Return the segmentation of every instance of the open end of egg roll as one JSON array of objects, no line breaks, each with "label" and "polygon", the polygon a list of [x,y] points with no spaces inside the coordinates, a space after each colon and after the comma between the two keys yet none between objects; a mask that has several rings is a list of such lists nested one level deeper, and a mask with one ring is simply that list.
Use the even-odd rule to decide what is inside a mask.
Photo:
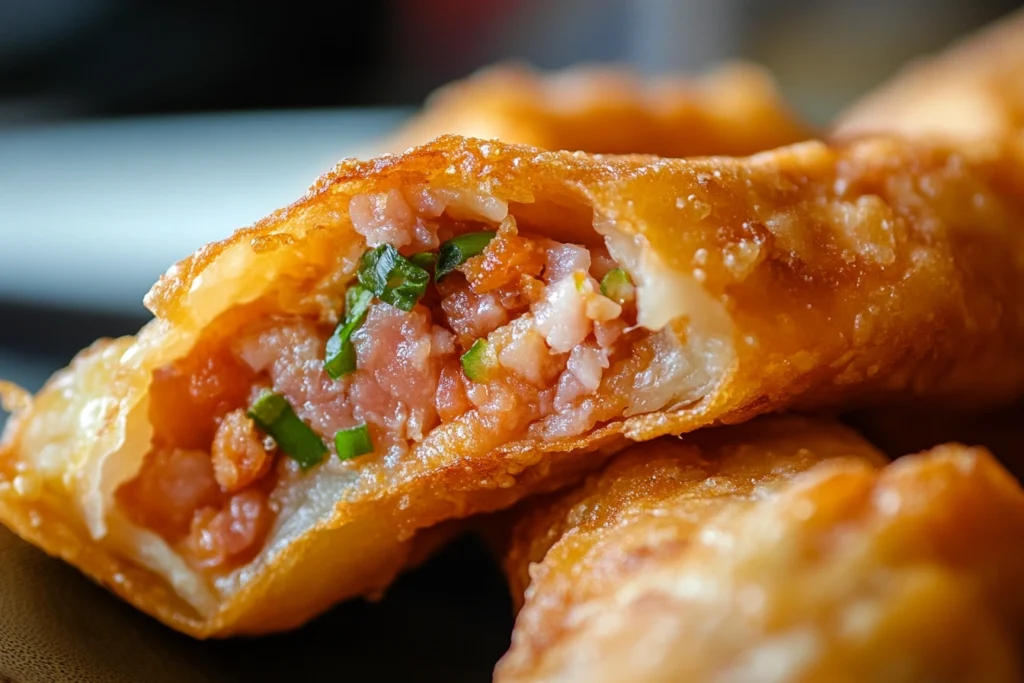
[{"label": "open end of egg roll", "polygon": [[[514,208],[490,197],[451,197],[423,188],[402,187],[352,197],[347,218],[366,246],[352,279],[345,282],[346,263],[311,290],[297,312],[262,299],[230,308],[208,324],[187,354],[153,370],[148,391],[151,446],[136,474],[115,487],[117,506],[131,522],[156,533],[189,563],[230,592],[246,575],[235,571],[252,560],[267,543],[329,516],[339,501],[362,501],[402,487],[423,474],[453,469],[444,476],[452,492],[512,488],[521,472],[536,463],[543,452],[608,440],[595,430],[607,423],[693,403],[708,395],[732,359],[730,322],[719,305],[695,286],[674,291],[689,319],[673,324],[639,325],[662,307],[635,286],[629,272],[641,279],[633,253],[617,261],[589,224],[589,214],[579,206]],[[419,514],[417,526],[463,514],[457,501],[448,501],[442,499]],[[259,416],[260,406],[276,399],[287,413],[275,422]],[[440,278],[454,249],[479,252]],[[289,418],[301,435],[285,435]],[[548,235],[571,234],[572,244]],[[474,505],[493,506],[507,495]]]},{"label": "open end of egg roll", "polygon": [[495,681],[718,681],[725,680],[820,681],[1017,681],[1024,671],[1019,648],[1024,639],[1024,598],[1018,586],[1024,563],[1024,492],[987,452],[951,444],[883,466],[881,455],[854,433],[832,423],[787,417],[755,420],[743,425],[702,431],[678,440],[661,439],[630,448],[578,487],[521,509],[505,562],[514,598],[521,603],[510,650],[496,668]]},{"label": "open end of egg roll", "polygon": [[787,407],[953,394],[995,401],[1024,385],[1024,366],[1015,355],[1024,335],[1024,278],[1019,264],[1021,199],[1003,175],[1005,159],[965,162],[954,152],[881,139],[833,148],[813,142],[746,159],[671,160],[542,152],[532,148],[448,137],[401,155],[341,163],[297,203],[175,265],[146,300],[156,317],[137,337],[105,342],[85,352],[12,419],[0,448],[0,515],[23,536],[74,562],[135,603],[182,630],[201,636],[273,631],[299,624],[343,597],[378,592],[431,540],[415,533],[445,520],[509,506],[524,495],[564,485],[626,443]]}]

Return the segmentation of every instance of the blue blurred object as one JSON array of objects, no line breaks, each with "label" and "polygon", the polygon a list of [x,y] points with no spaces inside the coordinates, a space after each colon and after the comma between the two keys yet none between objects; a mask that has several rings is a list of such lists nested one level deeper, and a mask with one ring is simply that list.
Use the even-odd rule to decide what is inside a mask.
[{"label": "blue blurred object", "polygon": [[217,240],[302,196],[312,181],[341,158],[364,150],[376,137],[393,129],[409,112],[400,108],[161,117],[0,131],[0,299],[104,311],[139,311],[143,295],[169,265],[206,243]]}]

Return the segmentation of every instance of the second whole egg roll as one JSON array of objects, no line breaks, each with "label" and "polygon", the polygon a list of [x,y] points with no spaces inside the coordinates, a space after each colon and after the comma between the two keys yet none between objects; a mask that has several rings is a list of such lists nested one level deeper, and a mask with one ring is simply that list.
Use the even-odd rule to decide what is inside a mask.
[{"label": "second whole egg roll", "polygon": [[685,157],[713,155],[747,155],[815,137],[783,100],[771,77],[762,69],[749,64],[736,63],[722,66],[702,75],[649,77],[624,68],[605,65],[578,66],[560,71],[541,72],[520,64],[502,64],[486,68],[463,80],[447,84],[429,97],[424,111],[382,144],[387,151],[398,151],[427,142],[445,133],[522,144],[553,150],[582,151],[597,154],[653,154],[666,157]]},{"label": "second whole egg roll", "polygon": [[942,140],[960,145],[969,153],[988,154],[993,147],[1008,146],[1024,158],[1024,9],[1018,11],[960,40],[941,52],[920,59],[903,68],[888,81],[853,105],[839,117],[833,128],[833,135],[843,139],[882,134],[893,134],[931,141]]},{"label": "second whole egg roll", "polygon": [[514,599],[525,602],[517,617],[511,648],[496,668],[496,682],[721,681],[829,682],[1019,681],[1024,674],[1024,594],[1019,585],[1024,566],[1024,490],[986,451],[950,445],[884,465],[880,454],[856,434],[833,423],[784,416],[704,431],[679,439],[661,439],[631,447],[575,489],[527,505],[513,531],[506,562]]},{"label": "second whole egg roll", "polygon": [[562,153],[451,136],[400,155],[344,161],[294,204],[176,264],[146,297],[155,319],[134,337],[103,341],[84,352],[32,399],[7,390],[20,404],[0,444],[0,518],[25,538],[64,558],[152,615],[197,637],[266,632],[297,626],[342,598],[379,592],[417,556],[421,532],[450,519],[508,507],[523,497],[567,484],[628,443],[788,408],[872,404],[897,399],[999,401],[1024,390],[1024,233],[1024,195],[1015,158],[965,156],[957,150],[882,139],[830,146],[815,141],[745,158],[666,159]]}]

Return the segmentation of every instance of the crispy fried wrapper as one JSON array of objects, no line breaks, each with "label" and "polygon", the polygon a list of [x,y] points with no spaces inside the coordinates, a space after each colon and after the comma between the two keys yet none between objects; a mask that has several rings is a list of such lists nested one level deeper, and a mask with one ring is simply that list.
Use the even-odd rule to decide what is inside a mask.
[{"label": "crispy fried wrapper", "polygon": [[755,420],[744,425],[702,431],[680,439],[661,439],[631,447],[573,491],[528,504],[513,532],[506,563],[514,595],[526,601],[518,615],[510,649],[497,667],[495,681],[707,681],[740,680],[805,681],[1019,681],[1024,673],[1020,645],[1024,630],[1024,596],[1018,586],[1024,567],[1024,492],[987,452],[951,444],[883,466],[880,454],[854,433],[833,423],[786,417]]},{"label": "crispy fried wrapper", "polygon": [[[10,420],[0,448],[0,518],[23,537],[74,564],[137,606],[178,629],[200,637],[273,631],[296,626],[345,597],[377,593],[436,539],[416,533],[444,521],[508,507],[527,494],[553,490],[595,468],[629,439],[641,441],[785,408],[874,403],[896,399],[998,401],[1024,388],[1023,195],[1006,158],[967,159],[955,152],[880,139],[836,147],[807,143],[744,159],[665,160],[648,157],[598,157],[446,136],[405,154],[339,164],[296,203],[173,266],[145,299],[156,318],[134,337],[102,341],[85,351]],[[311,454],[247,417],[268,394],[288,405],[302,434],[320,444]],[[463,260],[435,284],[431,254],[442,241]],[[343,360],[342,343],[349,343],[351,367],[328,377],[324,359]]]},{"label": "crispy fried wrapper", "polygon": [[438,90],[428,100],[424,111],[383,144],[385,149],[398,152],[446,133],[525,144],[545,149],[614,154],[654,154],[666,157],[749,154],[813,138],[812,130],[793,113],[778,92],[768,72],[747,63],[726,64],[699,77],[645,77],[626,68],[595,65],[545,73],[521,64],[503,64],[487,68]]}]

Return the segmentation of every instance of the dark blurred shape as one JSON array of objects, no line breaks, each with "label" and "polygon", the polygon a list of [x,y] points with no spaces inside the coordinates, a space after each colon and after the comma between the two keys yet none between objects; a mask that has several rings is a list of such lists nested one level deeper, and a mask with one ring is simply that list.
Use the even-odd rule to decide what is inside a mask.
[{"label": "dark blurred shape", "polygon": [[208,110],[342,106],[417,102],[432,89],[488,63],[515,57],[549,69],[585,61],[623,61],[647,71],[692,71],[735,56],[762,62],[777,72],[786,92],[821,120],[911,57],[929,51],[1021,5],[1018,0],[762,0],[377,0],[370,2],[248,2],[241,0],[149,0],[0,0],[0,124],[58,118]]},{"label": "dark blurred shape", "polygon": [[868,411],[848,416],[845,420],[891,457],[919,452],[944,443],[959,443],[969,446],[980,446],[989,450],[1016,476],[1024,482],[1024,400],[1001,408],[984,412],[971,411],[963,406],[959,409],[929,409],[908,407],[887,411]]},{"label": "dark blurred shape", "polygon": [[96,586],[69,565],[50,559],[0,526],[0,568],[5,580],[0,602],[0,681],[20,683],[251,683],[287,681],[433,681],[458,683],[490,680],[493,664],[507,647],[512,624],[511,607],[504,578],[480,543],[468,538],[455,543],[417,572],[400,579],[379,604],[356,600],[340,606],[301,629],[277,636],[198,642],[165,627]]},{"label": "dark blurred shape", "polygon": [[22,120],[55,115],[127,115],[156,112],[349,105],[386,99],[388,85],[379,78],[387,55],[390,2],[253,2],[242,0],[151,0],[145,3],[116,0],[1,0],[0,23],[6,33],[31,36],[5,52],[0,66],[0,93]]},{"label": "dark blurred shape", "polygon": [[6,321],[0,327],[0,347],[18,353],[28,354],[57,360],[66,359],[54,368],[61,367],[77,352],[99,338],[135,334],[150,316],[140,305],[137,314],[100,312],[73,308],[48,307],[18,302],[0,300],[0,319]]}]

